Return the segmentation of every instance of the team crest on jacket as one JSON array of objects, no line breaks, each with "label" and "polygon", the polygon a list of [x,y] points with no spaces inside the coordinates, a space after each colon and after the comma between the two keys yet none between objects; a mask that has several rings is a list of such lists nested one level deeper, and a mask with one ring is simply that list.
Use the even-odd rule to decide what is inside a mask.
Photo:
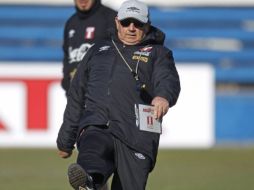
[{"label": "team crest on jacket", "polygon": [[94,38],[95,34],[94,36],[95,32],[95,27],[88,27],[86,28],[85,39],[89,39],[89,40]]},{"label": "team crest on jacket", "polygon": [[142,48],[141,49],[135,52],[134,53],[133,57],[131,58],[134,60],[138,60],[142,61],[146,63],[148,62],[148,57],[149,57],[151,52],[153,48],[152,46],[148,46],[147,48],[147,46]]},{"label": "team crest on jacket", "polygon": [[151,52],[153,47],[151,46],[146,47],[148,46],[145,47],[141,49],[140,50],[140,51],[145,52]]}]

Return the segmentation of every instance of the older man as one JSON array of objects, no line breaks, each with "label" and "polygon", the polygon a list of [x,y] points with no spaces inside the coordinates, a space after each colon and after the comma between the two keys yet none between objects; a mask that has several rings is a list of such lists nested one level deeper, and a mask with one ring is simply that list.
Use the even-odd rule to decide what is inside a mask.
[{"label": "older man", "polygon": [[[70,156],[76,141],[79,152],[77,162],[69,166],[68,174],[70,183],[74,189],[100,189],[110,176],[114,173],[111,190],[144,190],[149,174],[155,165],[159,142],[160,130],[154,130],[170,107],[175,105],[180,92],[180,85],[179,78],[171,51],[163,46],[164,34],[156,28],[150,25],[148,7],[144,4],[135,0],[128,0],[122,4],[115,19],[117,31],[111,31],[111,39],[97,44],[90,49],[80,65],[71,85],[63,123],[59,132],[57,143],[60,155],[64,157]],[[144,130],[146,124],[141,122],[142,112],[151,112],[153,109],[153,115],[148,117],[149,127]],[[140,111],[142,105],[152,105]]]}]

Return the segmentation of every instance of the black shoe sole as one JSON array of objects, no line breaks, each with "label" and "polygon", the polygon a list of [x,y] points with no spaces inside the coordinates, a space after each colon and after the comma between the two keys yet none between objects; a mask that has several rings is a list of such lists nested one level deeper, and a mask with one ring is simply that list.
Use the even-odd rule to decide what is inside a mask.
[{"label": "black shoe sole", "polygon": [[76,190],[90,190],[86,188],[87,176],[87,174],[83,168],[79,165],[75,163],[74,163],[70,165],[68,169],[68,176],[70,185]]}]

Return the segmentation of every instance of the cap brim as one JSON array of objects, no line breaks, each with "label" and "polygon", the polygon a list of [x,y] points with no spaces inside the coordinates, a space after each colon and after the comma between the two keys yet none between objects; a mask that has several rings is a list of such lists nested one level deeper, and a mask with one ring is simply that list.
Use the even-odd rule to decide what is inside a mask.
[{"label": "cap brim", "polygon": [[124,15],[118,16],[118,20],[123,20],[131,18],[139,21],[145,24],[146,23],[148,22],[148,18],[147,17],[143,17],[139,15],[136,15],[138,16],[131,14],[133,15],[126,15],[128,14]]}]

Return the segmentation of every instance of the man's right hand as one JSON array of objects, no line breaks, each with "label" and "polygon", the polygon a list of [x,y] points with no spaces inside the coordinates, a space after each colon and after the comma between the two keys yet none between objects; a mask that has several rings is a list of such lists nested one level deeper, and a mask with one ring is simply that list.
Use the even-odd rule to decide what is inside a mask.
[{"label": "man's right hand", "polygon": [[70,152],[70,153],[59,150],[58,154],[60,157],[65,159],[70,157],[72,154],[72,152]]}]

